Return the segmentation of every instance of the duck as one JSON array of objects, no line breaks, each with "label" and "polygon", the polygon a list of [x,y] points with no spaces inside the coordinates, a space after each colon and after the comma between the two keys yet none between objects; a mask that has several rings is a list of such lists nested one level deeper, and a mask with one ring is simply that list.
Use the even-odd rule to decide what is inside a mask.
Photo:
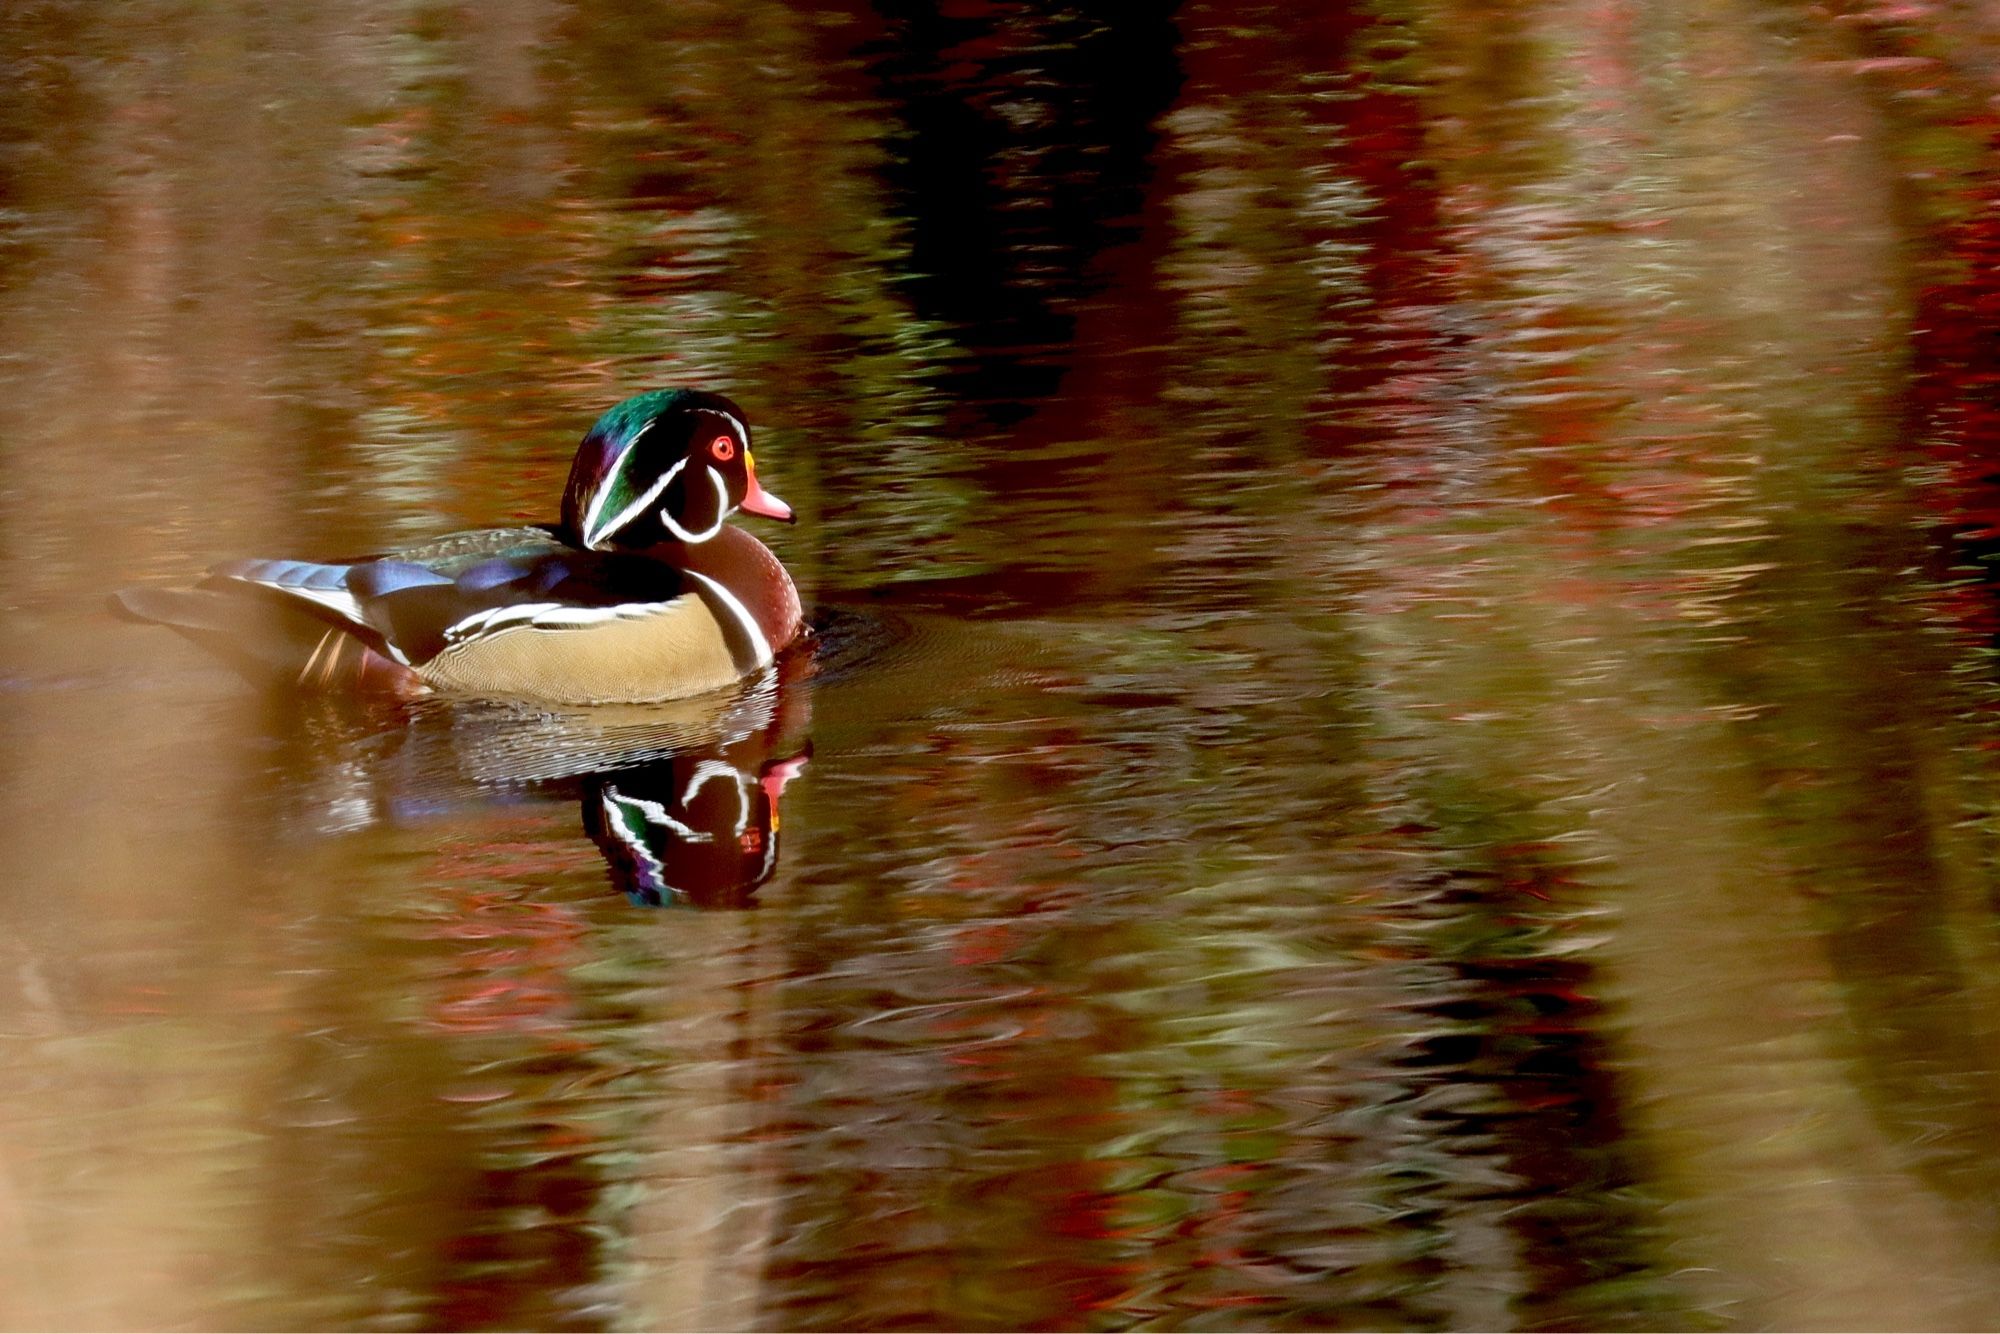
[{"label": "duck", "polygon": [[746,414],[732,399],[703,389],[673,388],[640,393],[607,410],[586,432],[573,460],[556,524],[461,531],[388,553],[347,560],[243,559],[216,565],[193,588],[130,587],[114,595],[114,609],[133,619],[166,625],[260,673],[287,674],[306,690],[463,695],[571,705],[648,703],[715,692],[767,668],[803,635],[800,599],[789,573],[768,547],[730,520],[740,513],[793,523],[796,513],[757,481]]}]

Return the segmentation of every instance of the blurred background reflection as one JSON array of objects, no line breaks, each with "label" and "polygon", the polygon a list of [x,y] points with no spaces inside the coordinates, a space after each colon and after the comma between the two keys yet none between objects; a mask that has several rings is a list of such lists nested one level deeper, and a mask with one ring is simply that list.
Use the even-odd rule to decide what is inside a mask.
[{"label": "blurred background reflection", "polygon": [[[1993,887],[2000,444],[2000,19],[1944,0],[1527,0],[1097,7],[1038,0],[849,2],[9,0],[0,23],[0,1324],[10,1328],[1995,1328],[2000,1317],[2000,944]],[[814,604],[823,652],[700,712],[549,716],[474,704],[355,710],[261,694],[176,637],[106,616],[108,590],[242,554],[355,552],[468,526],[551,519],[577,436],[621,396],[674,383],[723,389],[753,415],[761,474],[803,520],[766,537]]]}]

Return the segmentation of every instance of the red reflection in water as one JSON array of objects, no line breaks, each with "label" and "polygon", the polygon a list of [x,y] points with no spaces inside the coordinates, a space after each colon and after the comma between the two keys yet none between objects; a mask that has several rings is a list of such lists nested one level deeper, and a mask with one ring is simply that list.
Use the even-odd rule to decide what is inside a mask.
[{"label": "red reflection in water", "polygon": [[[433,939],[461,942],[451,975],[441,978],[425,1009],[431,1024],[442,1031],[461,1034],[561,1031],[576,1004],[567,973],[587,956],[588,921],[577,907],[534,900],[530,887],[575,876],[588,865],[573,841],[512,837],[499,830],[487,842],[451,845],[434,856],[425,878],[436,886],[448,916],[422,933]],[[542,821],[523,819],[523,830],[542,828]]]}]

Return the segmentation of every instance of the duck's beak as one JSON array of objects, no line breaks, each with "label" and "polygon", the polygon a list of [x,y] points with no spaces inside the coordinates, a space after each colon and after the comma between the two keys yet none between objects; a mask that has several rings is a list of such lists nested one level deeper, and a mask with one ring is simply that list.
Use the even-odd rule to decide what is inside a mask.
[{"label": "duck's beak", "polygon": [[769,766],[760,777],[760,785],[775,809],[784,788],[806,768],[810,758],[808,751],[784,761]]},{"label": "duck's beak", "polygon": [[744,460],[747,482],[746,494],[739,508],[745,512],[790,523],[795,521],[795,513],[787,503],[763,489],[756,478],[754,465],[747,453]]}]

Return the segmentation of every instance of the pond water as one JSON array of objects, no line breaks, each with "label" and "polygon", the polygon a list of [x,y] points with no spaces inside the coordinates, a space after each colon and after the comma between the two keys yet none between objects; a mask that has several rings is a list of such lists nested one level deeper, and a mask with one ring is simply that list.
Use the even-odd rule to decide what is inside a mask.
[{"label": "pond water", "polygon": [[[2000,954],[1994,881],[1996,461],[2000,70],[1989,13],[1927,4],[1399,0],[1352,8],[1200,2],[1115,18],[1049,0],[848,3],[25,0],[0,12],[0,895],[0,1324],[10,1328],[1993,1328],[2000,1325]],[[259,691],[179,637],[107,615],[108,592],[246,554],[329,556],[552,515],[577,436],[625,394],[680,383],[727,391],[752,415],[761,476],[802,522],[753,525],[795,572],[819,632],[814,649],[725,700],[569,713],[465,702],[351,703]],[[638,853],[607,823],[639,802],[689,831]]]}]

